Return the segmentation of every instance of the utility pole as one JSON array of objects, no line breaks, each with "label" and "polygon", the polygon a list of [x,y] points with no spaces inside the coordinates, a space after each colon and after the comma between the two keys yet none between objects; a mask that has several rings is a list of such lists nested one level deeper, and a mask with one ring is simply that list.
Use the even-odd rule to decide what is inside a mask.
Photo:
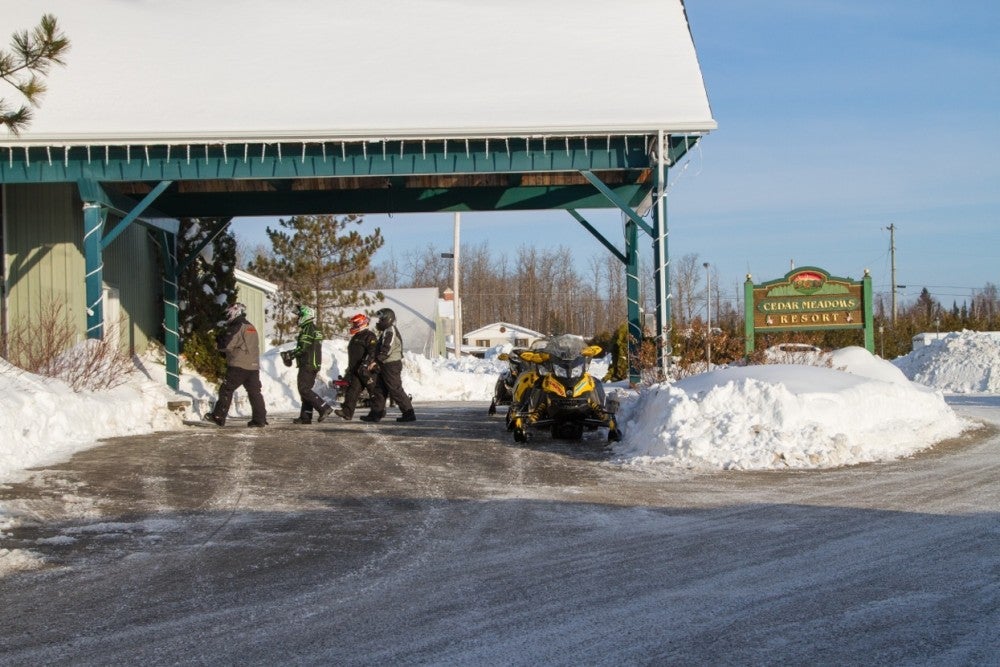
[{"label": "utility pole", "polygon": [[710,266],[709,262],[704,262],[703,265],[706,271],[706,298],[707,316],[706,347],[706,352],[707,370],[711,372],[711,301]]},{"label": "utility pole", "polygon": [[897,312],[896,279],[895,255],[894,232],[895,228],[893,223],[888,226],[890,233],[890,246],[891,268],[891,323],[894,328],[896,324]]},{"label": "utility pole", "polygon": [[454,317],[455,337],[454,346],[456,359],[460,359],[461,355],[462,337],[462,326],[461,303],[459,292],[460,272],[460,213],[456,212],[454,215],[454,243],[453,247],[454,263],[453,267]]}]

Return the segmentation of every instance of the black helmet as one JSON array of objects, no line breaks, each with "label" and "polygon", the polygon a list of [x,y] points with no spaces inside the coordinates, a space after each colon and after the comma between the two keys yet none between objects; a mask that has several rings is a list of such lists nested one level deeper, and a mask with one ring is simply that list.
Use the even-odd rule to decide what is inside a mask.
[{"label": "black helmet", "polygon": [[396,316],[393,310],[388,308],[383,308],[374,313],[377,318],[376,328],[381,331],[383,331],[393,326],[396,320]]}]

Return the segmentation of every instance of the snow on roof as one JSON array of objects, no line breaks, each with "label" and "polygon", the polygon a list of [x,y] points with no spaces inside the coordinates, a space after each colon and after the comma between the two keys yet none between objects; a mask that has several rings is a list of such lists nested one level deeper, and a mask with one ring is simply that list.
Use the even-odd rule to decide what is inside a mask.
[{"label": "snow on roof", "polygon": [[505,136],[671,133],[696,134],[715,129],[682,0],[540,0],[298,0],[289,3],[270,0],[164,0],[157,2],[110,0],[27,0],[4,7],[4,26],[12,31],[34,28],[43,13],[54,13],[71,44],[64,67],[54,67],[47,80],[49,89],[30,127],[18,137],[0,134],[0,144],[165,143],[429,138]]},{"label": "snow on roof", "polygon": [[264,279],[237,268],[234,268],[234,276],[238,281],[261,290],[269,294],[274,294],[279,290],[277,285]]}]

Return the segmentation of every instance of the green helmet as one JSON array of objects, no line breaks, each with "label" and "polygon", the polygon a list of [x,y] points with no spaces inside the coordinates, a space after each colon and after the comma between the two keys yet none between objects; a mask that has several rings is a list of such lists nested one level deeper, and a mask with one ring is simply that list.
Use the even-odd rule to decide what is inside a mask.
[{"label": "green helmet", "polygon": [[315,318],[315,312],[313,308],[306,306],[300,306],[298,311],[299,319],[299,325],[301,326],[313,321]]}]

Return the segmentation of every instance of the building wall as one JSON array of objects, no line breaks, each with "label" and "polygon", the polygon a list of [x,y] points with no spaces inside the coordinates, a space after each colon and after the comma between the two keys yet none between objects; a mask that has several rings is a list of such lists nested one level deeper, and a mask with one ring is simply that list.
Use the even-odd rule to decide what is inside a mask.
[{"label": "building wall", "polygon": [[260,352],[264,352],[269,346],[269,341],[264,334],[265,326],[266,295],[264,291],[241,281],[237,279],[237,300],[246,306],[246,317],[259,331]]},{"label": "building wall", "polygon": [[[7,328],[36,326],[44,312],[60,305],[79,342],[86,337],[86,299],[82,204],[75,185],[70,184],[4,185],[4,264],[7,271]],[[103,274],[105,286],[117,290],[123,325],[121,332],[122,348],[128,351],[144,352],[150,340],[158,339],[162,323],[161,275],[157,250],[143,225],[133,224],[105,250]],[[105,230],[112,228],[117,219],[110,215]]]}]

